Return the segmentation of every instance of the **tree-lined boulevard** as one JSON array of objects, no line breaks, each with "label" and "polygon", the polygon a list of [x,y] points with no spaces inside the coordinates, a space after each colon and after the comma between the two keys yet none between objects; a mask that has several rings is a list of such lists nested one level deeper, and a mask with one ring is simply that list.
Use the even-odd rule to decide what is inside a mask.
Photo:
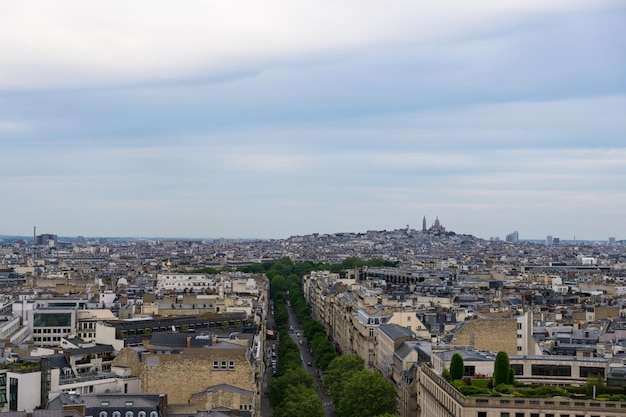
[{"label": "tree-lined boulevard", "polygon": [[267,272],[270,282],[270,290],[274,313],[269,324],[278,327],[277,360],[277,375],[269,380],[262,409],[262,417],[287,417],[296,415],[306,417],[377,417],[395,414],[397,401],[394,387],[378,373],[365,369],[363,359],[356,355],[339,355],[327,337],[322,325],[313,320],[300,288],[302,275],[311,271],[299,269],[300,276],[294,273],[294,264],[286,257],[272,264]]}]

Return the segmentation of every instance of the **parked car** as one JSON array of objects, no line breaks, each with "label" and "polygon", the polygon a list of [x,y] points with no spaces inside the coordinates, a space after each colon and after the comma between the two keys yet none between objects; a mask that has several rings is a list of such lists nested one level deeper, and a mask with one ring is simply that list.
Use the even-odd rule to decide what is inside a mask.
[{"label": "parked car", "polygon": [[307,364],[307,366],[311,367],[312,366],[312,362],[310,361],[308,361]]}]

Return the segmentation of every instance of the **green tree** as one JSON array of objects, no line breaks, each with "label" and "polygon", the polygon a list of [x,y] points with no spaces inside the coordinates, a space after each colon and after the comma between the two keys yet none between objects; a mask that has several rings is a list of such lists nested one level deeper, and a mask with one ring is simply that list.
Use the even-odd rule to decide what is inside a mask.
[{"label": "green tree", "polygon": [[285,395],[283,400],[278,406],[273,409],[273,417],[291,417],[295,416],[304,417],[325,417],[325,412],[321,399],[315,389],[301,385],[288,386],[285,391]]},{"label": "green tree", "polygon": [[351,375],[364,369],[364,360],[358,355],[352,354],[350,355],[344,355],[336,357],[328,366],[324,375],[324,385],[335,402],[337,404],[340,400],[343,389],[344,383]]},{"label": "green tree", "polygon": [[272,408],[278,407],[286,396],[287,390],[288,387],[302,385],[303,387],[310,388],[312,387],[313,379],[301,366],[299,369],[291,369],[281,376],[270,380],[265,394],[269,401]]},{"label": "green tree", "polygon": [[464,374],[464,361],[462,357],[459,353],[454,353],[451,359],[450,368],[450,375],[452,380],[462,379]]},{"label": "green tree", "polygon": [[337,415],[343,417],[374,417],[384,413],[395,413],[397,409],[396,393],[393,384],[385,380],[382,375],[364,369],[354,373],[344,384],[340,400],[336,405]]},{"label": "green tree", "polygon": [[606,384],[604,378],[599,374],[593,374],[588,376],[586,381],[583,385],[585,391],[589,397],[592,397],[594,392],[594,386],[595,388],[595,394],[598,395],[602,394],[606,389]]},{"label": "green tree", "polygon": [[501,384],[506,384],[509,382],[510,364],[508,354],[503,351],[499,351],[495,359],[493,376],[494,380],[494,386]]},{"label": "green tree", "polygon": [[276,275],[271,279],[271,283],[270,284],[272,293],[285,291],[287,290],[289,285],[287,280],[281,275]]},{"label": "green tree", "polygon": [[509,378],[507,383],[511,385],[515,383],[515,371],[512,367],[510,368],[509,369]]}]

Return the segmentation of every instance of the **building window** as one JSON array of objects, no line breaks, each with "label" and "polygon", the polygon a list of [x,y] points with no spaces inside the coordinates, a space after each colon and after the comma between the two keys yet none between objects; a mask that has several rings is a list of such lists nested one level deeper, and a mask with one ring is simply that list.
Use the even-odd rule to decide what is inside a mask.
[{"label": "building window", "polygon": [[510,417],[510,413],[508,412],[501,412],[500,415],[500,417]]},{"label": "building window", "polygon": [[483,411],[478,411],[477,416],[478,417],[487,417],[487,412]]},{"label": "building window", "polygon": [[[516,376],[517,375],[523,375],[524,369],[524,368],[523,364],[510,364],[511,367],[514,371]],[[515,416],[518,417],[520,416]]]},{"label": "building window", "polygon": [[221,364],[221,368],[222,370],[226,370],[227,369],[227,365],[226,361],[222,361]]},{"label": "building window", "polygon": [[235,363],[234,361],[230,361],[229,364],[229,370],[234,370],[235,368]]},{"label": "building window", "polygon": [[17,410],[18,404],[18,379],[16,378],[9,378],[9,411],[19,411]]},{"label": "building window", "polygon": [[132,411],[128,411],[125,413],[125,417],[133,417],[133,413]]},{"label": "building window", "polygon": [[217,361],[213,361],[213,370],[218,370],[219,368],[219,362]]},{"label": "building window", "polygon": [[581,366],[579,370],[579,373],[580,377],[584,378],[588,377],[592,375],[599,375],[603,377],[604,377],[605,373],[605,371],[603,367],[593,367]]},{"label": "building window", "polygon": [[515,415],[515,417],[525,417],[525,413],[521,412],[516,412]]},{"label": "building window", "polygon": [[106,411],[102,411],[99,413],[99,417],[107,417],[107,413]]},{"label": "building window", "polygon": [[523,347],[521,346],[517,346],[517,351],[522,351],[523,349]]},{"label": "building window", "polygon": [[532,364],[531,371],[533,376],[564,376],[571,377],[571,365],[552,365]]},{"label": "building window", "polygon": [[138,413],[138,417],[146,417],[146,412],[144,411],[139,411]]},{"label": "building window", "polygon": [[112,417],[121,417],[121,413],[119,411],[115,411],[112,413]]},{"label": "building window", "polygon": [[372,337],[374,336],[374,329],[371,329],[370,327],[369,332],[369,336]]},{"label": "building window", "polygon": [[156,411],[151,411],[150,413],[150,417],[159,417],[158,412]]},{"label": "building window", "polygon": [[517,328],[518,330],[522,330],[522,323],[517,323]]}]

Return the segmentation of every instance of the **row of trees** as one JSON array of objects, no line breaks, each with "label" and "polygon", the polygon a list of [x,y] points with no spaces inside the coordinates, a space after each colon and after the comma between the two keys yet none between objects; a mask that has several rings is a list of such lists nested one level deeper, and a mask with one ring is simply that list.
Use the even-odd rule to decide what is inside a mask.
[{"label": "row of trees", "polygon": [[289,257],[284,257],[279,260],[270,262],[258,263],[239,268],[240,271],[250,273],[264,273],[270,278],[274,275],[281,275],[284,277],[294,274],[300,277],[309,274],[313,271],[329,271],[335,273],[340,273],[345,270],[363,266],[378,267],[394,267],[398,265],[398,262],[384,260],[380,258],[375,258],[365,261],[356,257],[348,257],[339,264],[321,263],[316,263],[309,261],[294,263]]},{"label": "row of trees", "polygon": [[[501,351],[496,356],[494,367],[492,382],[493,386],[497,386],[501,384],[513,384],[515,375],[514,370],[510,365],[510,363],[507,352]],[[464,374],[464,361],[462,357],[459,353],[454,353],[451,359],[449,374],[449,379],[453,380],[459,380],[463,378]]]},{"label": "row of trees", "polygon": [[286,294],[290,294],[290,289],[299,288],[300,280],[297,275],[290,273],[286,278],[282,274],[293,270],[291,261],[287,258],[268,265],[266,273],[270,280],[270,296],[274,305],[274,319],[278,328],[280,342],[277,349],[278,363],[278,376],[270,380],[265,394],[268,399],[273,410],[273,417],[288,417],[296,415],[306,417],[324,417],[325,413],[321,399],[313,385],[313,378],[303,369],[298,345],[292,340],[287,329],[289,315],[286,303]]},{"label": "row of trees", "polygon": [[[313,385],[313,378],[303,369],[298,346],[289,336],[287,328],[289,314],[285,303],[288,298],[303,329],[303,333],[312,352],[317,368],[324,371],[324,385],[334,400],[337,417],[388,417],[396,415],[396,394],[393,384],[389,383],[378,373],[371,372],[365,369],[364,360],[357,355],[338,355],[332,343],[328,340],[324,327],[312,318],[301,288],[302,276],[316,269],[310,269],[312,263],[293,264],[288,257],[275,262],[264,264],[264,272],[270,279],[270,292],[274,305],[274,318],[279,328],[280,342],[278,349],[279,367],[279,376],[270,381],[266,394],[274,411],[273,416],[284,417],[296,415],[307,417],[324,417],[323,405]],[[354,265],[356,261],[349,261],[345,264]]]},{"label": "row of trees", "polygon": [[280,331],[280,341],[278,349],[279,367],[279,376],[270,380],[266,394],[272,408],[274,417],[288,417],[296,415],[307,417],[323,417],[325,413],[321,399],[313,385],[313,379],[303,368],[298,347],[289,336],[284,326]]}]

